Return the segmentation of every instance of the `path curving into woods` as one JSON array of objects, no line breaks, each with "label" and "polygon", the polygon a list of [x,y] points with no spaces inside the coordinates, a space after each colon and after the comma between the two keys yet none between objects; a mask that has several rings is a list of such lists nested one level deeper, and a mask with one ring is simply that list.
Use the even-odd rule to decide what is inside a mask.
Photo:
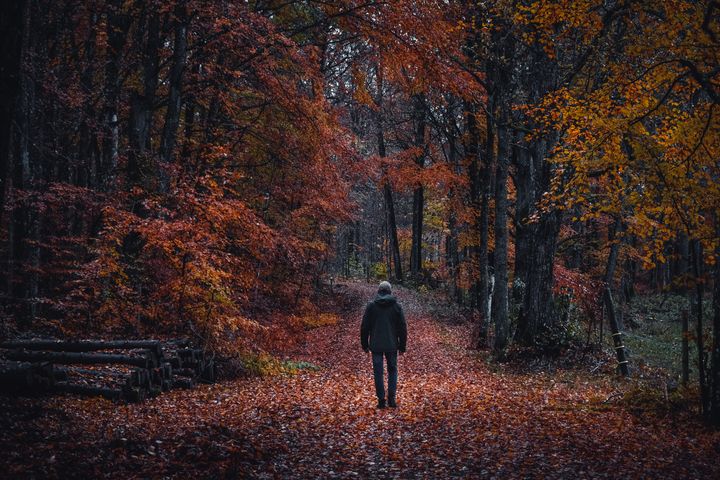
[{"label": "path curving into woods", "polygon": [[[65,477],[71,471],[83,477],[134,478],[523,478],[719,478],[720,435],[675,420],[634,414],[607,400],[613,393],[613,382],[602,376],[593,377],[566,373],[522,375],[486,363],[482,354],[466,349],[470,332],[467,326],[447,324],[433,320],[417,294],[401,289],[397,295],[405,308],[409,331],[408,353],[400,358],[399,409],[375,410],[370,360],[358,347],[361,303],[336,326],[313,329],[296,357],[322,367],[293,376],[245,379],[200,387],[190,391],[174,391],[141,404],[117,406],[105,400],[68,397],[11,400],[0,397],[0,478],[37,477]],[[348,293],[356,298],[371,298],[374,287],[351,283]]]}]

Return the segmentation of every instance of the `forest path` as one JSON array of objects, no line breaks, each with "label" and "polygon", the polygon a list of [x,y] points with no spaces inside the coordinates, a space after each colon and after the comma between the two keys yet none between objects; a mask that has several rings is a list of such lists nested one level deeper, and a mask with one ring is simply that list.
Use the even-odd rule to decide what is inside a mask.
[{"label": "forest path", "polygon": [[446,324],[433,319],[421,295],[398,288],[397,296],[404,307],[409,326],[408,352],[399,359],[398,409],[376,410],[370,360],[359,348],[359,324],[364,300],[373,297],[375,287],[351,283],[347,288],[356,306],[338,325],[313,329],[294,358],[310,361],[322,368],[290,376],[243,379],[164,394],[141,404],[119,406],[103,400],[60,397],[14,405],[26,413],[0,435],[0,477],[65,477],[73,471],[77,477],[148,478],[405,478],[720,478],[720,466],[712,460],[720,449],[718,433],[699,433],[698,425],[674,424],[671,419],[643,418],[604,401],[613,393],[612,381],[563,373],[522,375],[486,365],[481,355],[464,347],[470,342],[468,326]]}]

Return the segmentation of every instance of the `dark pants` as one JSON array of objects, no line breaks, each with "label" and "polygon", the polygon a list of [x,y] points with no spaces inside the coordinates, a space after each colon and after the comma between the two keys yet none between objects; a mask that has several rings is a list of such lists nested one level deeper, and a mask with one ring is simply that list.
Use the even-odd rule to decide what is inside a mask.
[{"label": "dark pants", "polygon": [[397,364],[397,351],[391,352],[373,352],[372,357],[374,380],[377,398],[380,400],[385,400],[385,394],[383,372],[383,357],[387,359],[388,379],[388,399],[395,399],[396,393],[398,373]]}]

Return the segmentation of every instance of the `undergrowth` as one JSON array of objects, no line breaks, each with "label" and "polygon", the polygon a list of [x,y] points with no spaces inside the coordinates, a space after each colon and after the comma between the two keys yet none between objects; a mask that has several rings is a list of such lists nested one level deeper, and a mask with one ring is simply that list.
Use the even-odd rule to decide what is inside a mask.
[{"label": "undergrowth", "polygon": [[314,371],[319,369],[319,367],[309,362],[304,361],[284,360],[279,359],[267,354],[248,354],[241,359],[242,364],[247,374],[255,376],[294,375],[303,371]]}]

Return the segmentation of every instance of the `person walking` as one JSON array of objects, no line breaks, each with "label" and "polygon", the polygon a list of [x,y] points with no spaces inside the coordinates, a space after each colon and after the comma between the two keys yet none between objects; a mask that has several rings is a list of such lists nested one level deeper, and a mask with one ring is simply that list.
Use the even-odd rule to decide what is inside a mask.
[{"label": "person walking", "polygon": [[372,352],[372,361],[375,389],[378,400],[377,408],[385,408],[386,404],[384,383],[383,366],[384,360],[386,360],[388,373],[387,406],[396,407],[396,395],[398,374],[397,361],[399,351],[402,355],[406,351],[407,329],[403,309],[392,294],[392,288],[390,282],[384,281],[379,284],[377,296],[367,304],[363,317],[361,327],[361,347],[366,352]]}]

